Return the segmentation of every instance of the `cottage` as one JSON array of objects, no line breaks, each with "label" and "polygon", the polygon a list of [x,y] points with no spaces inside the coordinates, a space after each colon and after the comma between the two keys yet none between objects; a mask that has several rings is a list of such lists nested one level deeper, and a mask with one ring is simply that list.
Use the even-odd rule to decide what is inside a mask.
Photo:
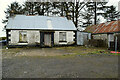
[{"label": "cottage", "polygon": [[57,45],[70,45],[75,43],[75,36],[76,28],[72,21],[67,19],[64,17],[56,17],[40,16],[36,15],[36,16],[17,15],[15,17],[9,18],[8,24],[7,24],[6,28],[7,42],[8,46],[19,46],[34,45],[47,46],[51,47]]},{"label": "cottage", "polygon": [[98,39],[103,40],[108,47],[108,48],[112,47],[112,43],[114,45],[113,43],[115,43],[115,40],[117,36],[118,47],[120,47],[119,45],[120,43],[119,39],[120,41],[119,37],[120,39],[119,34],[120,36],[120,24],[119,26],[120,22],[119,20],[117,21],[113,21],[100,24],[96,25],[88,26],[85,30],[85,32],[89,32],[92,33],[92,39],[95,39],[93,40]]}]

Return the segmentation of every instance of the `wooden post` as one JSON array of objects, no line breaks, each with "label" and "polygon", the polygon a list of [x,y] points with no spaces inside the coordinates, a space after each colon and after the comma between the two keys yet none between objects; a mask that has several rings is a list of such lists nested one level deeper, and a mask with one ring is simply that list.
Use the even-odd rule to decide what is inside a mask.
[{"label": "wooden post", "polygon": [[117,55],[117,37],[116,35],[115,44],[115,51]]}]

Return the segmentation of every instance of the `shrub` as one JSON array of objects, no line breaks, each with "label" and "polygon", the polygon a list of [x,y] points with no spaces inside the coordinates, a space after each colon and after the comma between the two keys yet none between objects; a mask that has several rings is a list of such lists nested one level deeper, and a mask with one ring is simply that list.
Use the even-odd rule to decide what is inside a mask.
[{"label": "shrub", "polygon": [[6,40],[6,37],[0,37],[0,42],[2,40]]},{"label": "shrub", "polygon": [[106,41],[105,40],[97,39],[91,39],[90,41],[89,39],[89,43],[91,46],[100,47],[107,47]]}]

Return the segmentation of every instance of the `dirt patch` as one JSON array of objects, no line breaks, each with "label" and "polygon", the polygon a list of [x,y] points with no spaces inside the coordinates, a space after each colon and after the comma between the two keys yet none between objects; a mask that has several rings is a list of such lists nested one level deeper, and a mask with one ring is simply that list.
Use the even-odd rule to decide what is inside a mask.
[{"label": "dirt patch", "polygon": [[60,56],[64,55],[75,54],[75,53],[68,51],[64,49],[52,48],[34,48],[36,47],[32,48],[30,47],[28,48],[17,48],[3,49],[2,52],[2,57],[5,58],[9,58],[19,56],[33,56],[31,57],[38,56]]},{"label": "dirt patch", "polygon": [[36,47],[38,48],[35,47],[31,48],[33,47],[21,48],[17,48],[3,49],[2,52],[2,57],[5,58],[10,58],[18,56],[33,56],[31,57],[38,56],[74,56],[79,55],[77,56],[86,55],[97,55],[95,54],[102,55],[111,55],[110,52],[111,51],[106,50],[108,49],[102,48],[91,47],[77,46],[71,46],[69,47],[60,47],[46,48],[40,48]]}]

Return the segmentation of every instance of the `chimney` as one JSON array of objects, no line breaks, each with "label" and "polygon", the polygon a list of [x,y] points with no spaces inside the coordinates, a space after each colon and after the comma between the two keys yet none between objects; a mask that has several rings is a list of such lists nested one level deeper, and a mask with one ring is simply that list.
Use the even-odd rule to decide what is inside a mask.
[{"label": "chimney", "polygon": [[67,19],[70,20],[71,20],[71,14],[69,12],[67,15]]},{"label": "chimney", "polygon": [[25,11],[25,14],[26,16],[30,14],[29,13],[28,11]]}]

